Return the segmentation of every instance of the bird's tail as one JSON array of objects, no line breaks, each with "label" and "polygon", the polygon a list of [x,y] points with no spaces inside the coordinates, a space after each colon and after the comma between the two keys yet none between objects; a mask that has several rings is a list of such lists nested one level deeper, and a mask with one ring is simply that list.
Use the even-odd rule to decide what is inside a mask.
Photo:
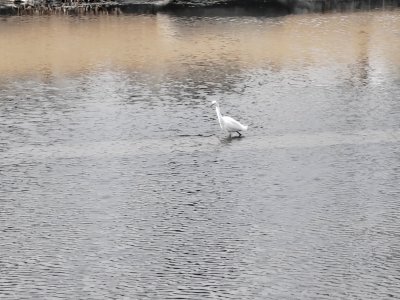
[{"label": "bird's tail", "polygon": [[248,129],[248,125],[244,125],[243,128],[244,131],[247,131]]}]

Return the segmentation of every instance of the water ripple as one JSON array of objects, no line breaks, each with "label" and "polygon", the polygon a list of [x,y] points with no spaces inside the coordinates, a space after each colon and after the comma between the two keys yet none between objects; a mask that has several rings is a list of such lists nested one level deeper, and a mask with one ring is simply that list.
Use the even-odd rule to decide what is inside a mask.
[{"label": "water ripple", "polygon": [[[283,18],[216,18],[152,16],[65,18],[37,18],[7,19],[0,33],[9,42],[0,46],[10,60],[1,60],[0,93],[0,299],[363,299],[400,299],[399,268],[400,126],[398,33],[399,13],[395,11],[346,14],[291,16]],[[209,105],[212,100],[219,100],[222,112],[250,125],[243,138],[229,138],[220,130],[214,111]],[[59,45],[70,50],[66,56],[53,52]],[[27,48],[35,59],[24,60]]]}]

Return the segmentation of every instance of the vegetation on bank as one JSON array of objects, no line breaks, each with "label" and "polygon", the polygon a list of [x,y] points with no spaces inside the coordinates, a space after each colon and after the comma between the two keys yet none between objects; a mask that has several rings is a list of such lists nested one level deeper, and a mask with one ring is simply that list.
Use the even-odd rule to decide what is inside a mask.
[{"label": "vegetation on bank", "polygon": [[359,10],[380,9],[388,9],[400,7],[400,0],[245,0],[210,1],[205,5],[196,4],[196,2],[168,1],[162,1],[144,2],[132,0],[6,0],[0,3],[0,14],[5,15],[35,15],[58,14],[112,14],[131,13],[152,14],[160,12],[166,12],[178,14],[189,15],[262,15],[274,13],[280,14],[297,13]]}]

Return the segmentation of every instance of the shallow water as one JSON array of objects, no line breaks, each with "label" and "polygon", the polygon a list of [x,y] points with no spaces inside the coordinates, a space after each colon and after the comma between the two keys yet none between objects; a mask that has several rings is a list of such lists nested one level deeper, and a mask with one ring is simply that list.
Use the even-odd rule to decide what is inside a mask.
[{"label": "shallow water", "polygon": [[[89,17],[9,17],[0,19],[0,229],[0,299],[384,299],[400,297],[400,212],[400,51],[400,12],[394,11],[349,14],[307,15],[267,18],[242,17],[225,18],[153,16]],[[222,112],[250,125],[243,138],[228,138],[219,128],[215,113],[209,105],[212,100],[220,100]]]}]

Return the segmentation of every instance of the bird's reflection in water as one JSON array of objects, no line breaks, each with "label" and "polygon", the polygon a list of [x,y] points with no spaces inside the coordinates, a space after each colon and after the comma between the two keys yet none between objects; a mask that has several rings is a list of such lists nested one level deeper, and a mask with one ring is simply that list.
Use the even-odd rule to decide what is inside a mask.
[{"label": "bird's reflection in water", "polygon": [[246,137],[242,135],[243,136],[234,136],[226,135],[228,136],[221,137],[220,140],[221,144],[226,145],[228,145],[232,143],[232,142],[241,141]]}]

